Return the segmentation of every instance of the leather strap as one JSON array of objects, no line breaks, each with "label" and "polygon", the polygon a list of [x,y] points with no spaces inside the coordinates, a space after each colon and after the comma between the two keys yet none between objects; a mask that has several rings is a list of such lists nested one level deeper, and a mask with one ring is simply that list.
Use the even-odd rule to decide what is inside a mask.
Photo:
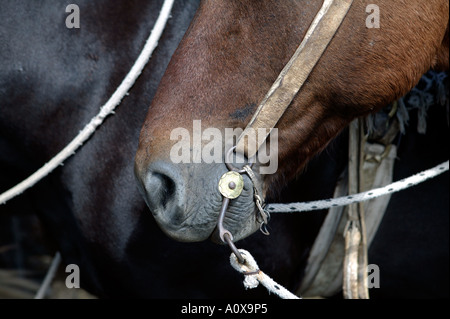
[{"label": "leather strap", "polygon": [[351,5],[354,0],[324,0],[323,4],[308,30],[303,40],[290,60],[283,69],[274,83],[258,107],[253,117],[239,138],[237,144],[236,151],[246,155],[249,158],[253,157],[264,142],[304,83],[322,55],[341,24]]}]

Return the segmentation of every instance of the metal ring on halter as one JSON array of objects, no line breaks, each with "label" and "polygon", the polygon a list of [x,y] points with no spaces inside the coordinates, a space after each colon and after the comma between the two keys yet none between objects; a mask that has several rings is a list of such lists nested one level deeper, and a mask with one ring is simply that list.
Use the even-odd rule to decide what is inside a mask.
[{"label": "metal ring on halter", "polygon": [[[236,146],[233,146],[228,150],[226,155],[225,158],[225,163],[227,167],[230,171],[235,171],[241,174],[245,173],[246,171],[246,170],[242,168],[243,169],[236,168],[232,163],[232,161],[228,161],[229,158],[231,154],[236,148]],[[252,167],[255,162],[256,155],[249,159],[248,158],[248,163],[245,165],[249,165],[247,166]]]}]

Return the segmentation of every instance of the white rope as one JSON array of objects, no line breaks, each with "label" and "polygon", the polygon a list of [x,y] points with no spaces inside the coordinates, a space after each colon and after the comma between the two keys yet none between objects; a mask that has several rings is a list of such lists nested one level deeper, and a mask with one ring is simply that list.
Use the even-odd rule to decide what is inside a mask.
[{"label": "white rope", "polygon": [[270,213],[300,212],[324,209],[328,209],[332,207],[343,206],[353,203],[365,201],[389,194],[397,192],[419,184],[427,180],[435,177],[449,170],[449,160],[434,167],[409,177],[382,187],[363,192],[342,197],[315,201],[294,203],[282,204],[281,203],[275,204],[268,204],[265,209]]},{"label": "white rope", "polygon": [[165,0],[157,20],[143,49],[133,66],[120,85],[106,103],[101,108],[99,112],[69,144],[47,163],[26,179],[4,193],[0,194],[0,204],[3,204],[12,198],[20,194],[37,183],[65,161],[69,157],[74,154],[76,150],[88,140],[95,131],[97,127],[101,125],[107,116],[114,113],[114,109],[121,101],[133,85],[147,63],[158,43],[170,14],[174,0]]},{"label": "white rope", "polygon": [[[306,202],[283,204],[269,204],[266,208],[270,213],[293,212],[298,212],[323,209],[339,206],[344,206],[352,203],[369,200],[375,198],[403,190],[421,183],[427,180],[437,176],[449,170],[449,160],[439,165],[409,177],[382,187],[356,194],[332,199]],[[277,283],[270,277],[260,270],[252,255],[247,250],[239,249],[239,251],[246,261],[241,265],[233,252],[230,256],[230,263],[232,267],[244,275],[244,288],[249,289],[256,288],[260,283],[271,293],[273,293],[283,299],[302,299]]]},{"label": "white rope", "polygon": [[247,251],[243,249],[239,249],[239,251],[245,260],[244,264],[239,263],[234,253],[230,254],[230,262],[233,268],[245,275],[244,284],[245,289],[252,289],[257,287],[260,283],[270,292],[268,293],[273,293],[283,299],[302,299],[277,283],[258,268],[258,266],[255,260],[251,254]]}]

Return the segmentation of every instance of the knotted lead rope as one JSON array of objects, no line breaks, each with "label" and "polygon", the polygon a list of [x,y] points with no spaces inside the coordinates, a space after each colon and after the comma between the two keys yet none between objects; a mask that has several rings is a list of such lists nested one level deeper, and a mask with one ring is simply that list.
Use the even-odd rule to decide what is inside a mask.
[{"label": "knotted lead rope", "polygon": [[244,283],[244,287],[247,289],[252,289],[257,287],[260,283],[270,292],[268,293],[273,293],[283,299],[302,299],[277,283],[270,277],[260,270],[255,260],[251,254],[247,251],[243,249],[239,249],[240,255],[245,259],[245,263],[240,263],[233,252],[230,256],[230,263],[232,267],[245,276]]},{"label": "knotted lead rope", "polygon": [[261,283],[265,286],[268,291],[274,293],[284,299],[300,299],[280,285],[260,270],[256,262],[249,252],[238,248],[234,245],[232,233],[224,227],[224,219],[229,204],[231,200],[239,197],[243,189],[244,182],[241,174],[248,174],[253,184],[254,197],[259,213],[263,220],[260,227],[261,231],[268,236],[268,233],[265,227],[267,224],[267,218],[266,213],[263,208],[263,204],[256,185],[257,185],[256,177],[252,169],[253,162],[251,160],[241,169],[235,168],[228,159],[236,147],[233,147],[227,152],[226,159],[227,166],[230,170],[222,175],[218,184],[218,188],[223,197],[222,204],[218,219],[217,226],[220,239],[229,246],[233,253],[230,256],[230,263],[235,269],[245,275],[244,284],[246,289],[257,287]]}]

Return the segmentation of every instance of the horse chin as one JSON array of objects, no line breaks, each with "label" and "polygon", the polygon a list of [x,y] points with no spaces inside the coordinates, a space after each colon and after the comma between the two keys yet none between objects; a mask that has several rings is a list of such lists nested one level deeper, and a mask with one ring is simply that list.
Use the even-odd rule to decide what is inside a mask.
[{"label": "horse chin", "polygon": [[169,237],[174,240],[181,242],[198,242],[206,240],[209,238],[214,230],[214,227],[204,227],[207,225],[176,225],[172,222],[168,222],[154,215],[156,221],[161,230]]}]

